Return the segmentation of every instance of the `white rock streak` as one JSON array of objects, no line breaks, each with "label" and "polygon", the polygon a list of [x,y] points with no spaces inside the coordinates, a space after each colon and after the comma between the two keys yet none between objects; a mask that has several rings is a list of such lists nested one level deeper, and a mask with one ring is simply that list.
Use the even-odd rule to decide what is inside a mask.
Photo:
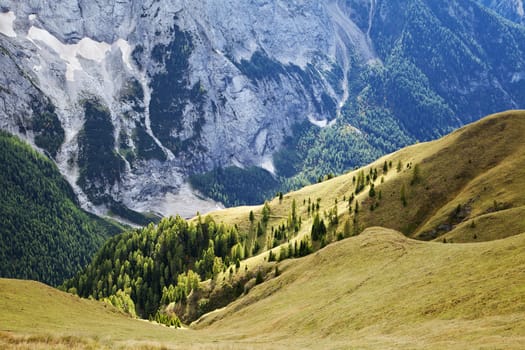
[{"label": "white rock streak", "polygon": [[0,13],[0,33],[6,35],[4,36],[13,37],[17,37],[17,35],[15,31],[14,32],[13,24],[16,18],[15,14],[11,11],[4,13]]},{"label": "white rock streak", "polygon": [[[370,62],[375,60],[377,56],[372,47],[369,35],[369,31],[365,34],[359,28],[342,10],[338,1],[328,3],[327,7],[328,13],[335,27],[336,54],[341,61],[340,64],[343,69],[343,78],[342,83],[343,95],[339,102],[337,110],[337,115],[339,116],[341,109],[345,104],[349,97],[349,89],[348,74],[350,70],[350,53],[349,51],[352,47],[357,49],[362,59],[366,62]],[[371,25],[371,18],[369,21],[369,30]],[[375,1],[371,1],[371,6],[372,7]],[[373,10],[371,7],[370,16]]]},{"label": "white rock streak", "polygon": [[520,17],[524,17],[525,15],[524,5],[522,0],[517,0],[517,12]]},{"label": "white rock streak", "polygon": [[273,162],[273,157],[270,155],[268,155],[264,157],[260,167],[266,170],[275,176],[276,174],[275,168]]}]

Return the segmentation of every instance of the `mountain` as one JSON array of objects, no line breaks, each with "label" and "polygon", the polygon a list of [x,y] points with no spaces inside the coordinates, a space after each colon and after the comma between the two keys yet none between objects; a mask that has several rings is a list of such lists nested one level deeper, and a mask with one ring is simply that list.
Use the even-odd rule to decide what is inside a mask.
[{"label": "mountain", "polygon": [[55,164],[35,151],[27,144],[0,130],[0,162],[2,166],[0,173],[0,276],[37,280],[56,286],[87,265],[93,255],[103,244],[107,238],[120,232],[125,228],[99,218],[80,209],[72,189],[62,177]]},{"label": "mountain", "polygon": [[419,240],[446,243],[467,243],[499,240],[525,232],[525,225],[521,217],[525,209],[524,192],[525,147],[521,139],[525,131],[525,111],[510,111],[487,117],[460,129],[441,139],[408,147],[379,159],[371,164],[338,177],[279,196],[261,206],[231,208],[196,217],[188,222],[179,217],[164,218],[158,225],[128,232],[110,239],[95,256],[89,266],[60,287],[83,297],[113,298],[113,305],[121,305],[126,298],[133,300],[138,315],[165,323],[192,322],[204,314],[227,305],[275,272],[270,262],[297,258],[308,255],[333,242],[357,235],[369,228],[380,226]]},{"label": "mountain", "polygon": [[418,0],[394,1],[328,0],[307,3],[299,1],[206,1],[196,4],[183,1],[106,1],[62,0],[51,5],[43,1],[24,2],[7,0],[1,3],[0,24],[0,95],[4,102],[0,108],[0,127],[25,138],[53,158],[74,189],[83,207],[95,213],[126,210],[188,216],[216,208],[218,204],[195,195],[186,180],[194,174],[191,183],[204,194],[228,205],[258,202],[279,190],[294,189],[331,173],[338,174],[412,143],[437,138],[462,125],[499,110],[524,107],[524,77],[525,27],[509,22],[477,1],[442,1]]},{"label": "mountain", "polygon": [[[294,200],[296,204],[296,215],[303,218],[299,237],[310,234],[312,221],[319,205],[319,215],[327,222],[333,221],[332,234],[344,232],[346,221],[350,224],[350,233],[358,233],[368,227],[380,226],[396,230],[412,238],[437,241],[470,242],[494,240],[521,233],[525,228],[522,222],[511,218],[520,216],[525,204],[522,198],[524,183],[522,170],[525,164],[525,148],[522,143],[522,136],[525,132],[525,111],[508,111],[486,117],[477,122],[468,125],[438,140],[410,146],[383,157],[363,167],[339,176],[285,195],[280,199],[276,197],[268,203],[271,213],[268,226],[277,227],[287,222]],[[209,213],[214,220],[237,226],[239,231],[249,231],[250,222],[246,220],[252,210],[256,216],[256,221],[262,217],[263,205],[254,207],[239,207]]]},{"label": "mountain", "polygon": [[345,348],[374,349],[394,348],[457,349],[487,347],[521,349],[525,322],[523,293],[525,260],[525,233],[501,240],[472,244],[441,244],[411,240],[394,231],[375,227],[367,230],[360,235],[332,244],[312,255],[278,263],[279,275],[253,287],[249,292],[227,307],[207,315],[189,328],[173,329],[131,319],[98,302],[79,298],[33,282],[0,279],[0,305],[3,311],[0,315],[0,346],[7,348],[57,348],[61,347],[102,348],[200,349],[204,348],[253,349],[334,349]]}]

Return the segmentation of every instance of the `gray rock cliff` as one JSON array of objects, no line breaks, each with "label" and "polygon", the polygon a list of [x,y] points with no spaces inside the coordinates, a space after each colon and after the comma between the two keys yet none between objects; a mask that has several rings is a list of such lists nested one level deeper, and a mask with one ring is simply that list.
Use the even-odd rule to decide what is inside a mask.
[{"label": "gray rock cliff", "polygon": [[[365,39],[365,34],[345,16],[337,3],[298,1],[145,1],[52,1],[1,1],[3,35],[0,34],[0,44],[8,53],[1,58],[9,62],[1,67],[3,75],[11,78],[12,82],[3,82],[6,104],[0,111],[2,128],[17,132],[34,143],[32,128],[21,128],[22,119],[29,123],[39,112],[31,109],[31,99],[49,100],[54,107],[64,133],[64,142],[54,156],[61,170],[75,187],[85,206],[97,210],[92,204],[103,192],[115,200],[137,210],[159,210],[166,195],[178,192],[188,174],[227,165],[260,166],[272,171],[271,154],[278,149],[294,123],[307,119],[322,126],[336,118],[337,108],[347,96],[343,70],[349,70],[348,55],[362,55],[364,59],[373,59],[373,50]],[[86,100],[94,100],[109,111],[114,139],[114,151],[124,164],[117,179],[89,179],[97,189],[97,195],[89,194],[88,187],[79,185],[83,170],[79,165],[79,134],[83,134],[86,118],[84,104]],[[169,208],[166,214],[178,208]]]},{"label": "gray rock cliff", "polygon": [[[135,210],[188,215],[212,209],[219,205],[196,196],[185,182],[189,175],[232,165],[240,167],[259,166],[273,173],[272,155],[282,147],[284,138],[292,135],[292,126],[307,121],[320,127],[332,126],[355,131],[349,134],[372,143],[379,139],[385,152],[414,140],[433,138],[491,111],[524,106],[523,27],[494,19],[494,14],[474,1],[292,0],[145,0],[56,0],[0,0],[0,127],[20,135],[53,158],[76,191],[84,207],[99,214],[121,205]],[[484,4],[523,17],[523,2],[512,1]]]}]

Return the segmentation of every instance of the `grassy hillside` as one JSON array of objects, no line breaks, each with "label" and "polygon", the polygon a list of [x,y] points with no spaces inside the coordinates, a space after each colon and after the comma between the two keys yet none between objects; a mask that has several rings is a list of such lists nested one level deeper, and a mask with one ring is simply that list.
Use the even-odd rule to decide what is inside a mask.
[{"label": "grassy hillside", "polygon": [[49,160],[15,137],[0,131],[0,163],[2,167],[0,174],[0,276],[33,279],[56,285],[68,278],[87,264],[92,256],[108,237],[122,230],[121,228],[82,211],[79,207],[72,189],[62,177],[55,165]]},{"label": "grassy hillside", "polygon": [[514,111],[495,115],[459,130],[440,140],[413,146],[384,157],[366,167],[336,178],[278,197],[262,206],[236,208],[218,211],[205,218],[198,217],[188,223],[179,218],[166,218],[160,224],[118,236],[108,242],[85,270],[64,284],[63,288],[85,297],[92,296],[99,299],[126,294],[135,304],[137,313],[145,318],[154,318],[167,323],[176,322],[177,316],[187,323],[210,311],[225,306],[266,278],[272,270],[271,262],[300,257],[338,240],[357,235],[368,227],[381,226],[399,231],[412,238],[445,242],[472,242],[494,240],[525,232],[525,222],[520,214],[524,209],[524,178],[525,146],[521,143],[525,131],[525,111]]},{"label": "grassy hillside", "polygon": [[502,240],[479,244],[448,245],[410,240],[397,232],[381,228],[369,228],[360,236],[341,241],[305,258],[280,263],[281,275],[252,289],[248,294],[225,309],[203,318],[195,327],[204,331],[238,332],[263,342],[274,342],[281,345],[292,344],[298,348],[482,348],[519,348],[525,337],[525,301],[522,296],[525,291],[525,234]]},{"label": "grassy hillside", "polygon": [[119,312],[114,308],[100,302],[80,298],[57,290],[37,282],[6,279],[0,279],[0,307],[4,310],[0,315],[0,348],[33,349],[37,348],[50,349],[75,349],[117,347],[128,348],[139,342],[146,347],[150,342],[158,344],[163,341],[170,341],[174,342],[180,338],[187,339],[182,331],[177,334],[171,329],[130,318]]},{"label": "grassy hillside", "polygon": [[434,349],[495,348],[520,349],[525,338],[525,234],[490,242],[455,245],[411,240],[396,231],[372,227],[362,234],[331,245],[309,256],[279,263],[280,275],[252,288],[248,293],[227,307],[205,316],[190,329],[177,330],[127,318],[108,306],[63,293],[37,283],[0,279],[0,346],[18,348],[87,348],[114,347],[118,348],[253,349],[307,348],[316,349],[374,349],[381,348]]},{"label": "grassy hillside", "polygon": [[[328,224],[330,211],[337,207],[338,223],[330,226],[328,238],[335,239],[338,233],[343,233],[345,223],[349,221],[351,234],[358,233],[367,227],[380,226],[395,229],[410,237],[426,240],[445,240],[455,242],[486,241],[510,236],[525,231],[525,221],[518,215],[525,207],[525,145],[522,140],[525,133],[525,111],[510,111],[487,117],[480,121],[467,126],[437,141],[417,144],[386,156],[365,167],[327,181],[285,195],[281,202],[277,197],[269,203],[271,214],[268,227],[277,226],[287,220],[293,199],[297,204],[297,210],[302,219],[302,228],[298,236],[310,233],[313,215],[308,213],[308,201],[316,203],[319,198],[320,214]],[[211,213],[215,220],[237,225],[245,230],[249,229],[248,212],[253,211],[258,218],[261,214],[262,206],[232,208]],[[357,181],[361,172],[366,180],[363,189],[356,195]],[[370,188],[374,184],[375,197],[370,197]],[[370,183],[365,178],[372,173]],[[352,193],[356,198],[349,204]],[[373,172],[377,172],[377,179],[373,179]],[[355,208],[357,202],[359,209],[356,215]],[[384,172],[385,163],[389,171]]]}]

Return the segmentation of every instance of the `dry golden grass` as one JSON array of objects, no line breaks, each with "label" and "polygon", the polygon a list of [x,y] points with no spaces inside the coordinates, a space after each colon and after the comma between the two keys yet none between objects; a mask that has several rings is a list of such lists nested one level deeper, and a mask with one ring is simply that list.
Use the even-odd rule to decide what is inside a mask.
[{"label": "dry golden grass", "polygon": [[[281,275],[253,288],[249,293],[223,309],[207,315],[191,329],[176,330],[128,318],[97,302],[80,299],[34,282],[10,280],[0,280],[0,346],[11,348],[116,348],[247,349],[306,348],[317,349],[378,348],[461,349],[466,348],[521,349],[525,337],[525,233],[504,239],[485,243],[447,244],[411,240],[397,232],[381,228],[370,228],[360,235],[333,244],[305,258],[288,260],[279,264]],[[22,340],[33,335],[35,340]]]},{"label": "dry golden grass", "polygon": [[[376,192],[383,193],[378,207],[371,211],[368,188],[356,197],[361,209],[357,217],[349,211],[345,200],[354,190],[352,179],[360,170],[285,195],[283,201],[272,200],[269,227],[281,224],[288,217],[294,198],[303,223],[297,239],[309,234],[312,218],[308,215],[306,203],[320,199],[321,214],[337,204],[340,224],[332,232],[340,232],[348,219],[358,232],[368,227],[363,234],[333,244],[305,258],[288,260],[279,263],[281,275],[252,288],[248,293],[227,307],[204,316],[192,329],[176,330],[129,318],[98,302],[80,299],[35,282],[0,280],[0,347],[19,349],[89,349],[93,348],[176,349],[287,349],[291,348],[334,349],[466,349],[520,349],[525,341],[525,182],[525,110],[495,115],[461,129],[438,141],[414,145],[382,158],[363,169],[377,168]],[[250,231],[248,216],[251,209],[260,219],[262,206],[233,208],[212,213],[216,221],[238,226],[243,231]],[[252,270],[265,261],[266,253],[241,262]],[[404,183],[408,206],[403,206],[400,199],[400,189]],[[392,162],[393,166],[381,181],[383,163]],[[419,182],[411,185],[415,164],[420,170]],[[439,242],[425,242],[409,239],[399,232],[412,237],[434,239]],[[442,224],[450,224],[450,230],[431,233]],[[396,172],[397,161],[404,163],[402,171]],[[459,203],[461,216],[453,215]],[[442,244],[443,240],[467,244]]]},{"label": "dry golden grass", "polygon": [[370,228],[361,235],[333,244],[311,256],[281,263],[281,276],[256,287],[248,294],[221,311],[205,317],[196,327],[204,331],[227,332],[258,341],[283,346],[290,343],[295,348],[457,348],[520,348],[525,338],[525,234],[493,242],[458,245],[422,242],[411,240],[396,232],[381,228]]},{"label": "dry golden grass", "polygon": [[[310,233],[312,217],[308,215],[305,203],[321,198],[321,215],[338,201],[339,225],[335,230],[342,233],[345,220],[352,221],[352,231],[360,232],[368,227],[379,226],[398,230],[408,236],[426,240],[432,239],[441,240],[445,238],[460,242],[500,239],[523,231],[507,230],[505,209],[525,207],[525,111],[509,111],[490,116],[463,128],[439,140],[415,145],[386,156],[363,168],[321,183],[313,185],[285,195],[281,204],[277,198],[269,203],[273,213],[268,227],[280,225],[290,215],[292,199],[296,200],[298,212],[304,222],[298,238]],[[375,183],[376,193],[381,191],[382,199],[373,201],[368,195],[369,186],[356,197],[361,208],[357,217],[349,211],[348,203],[342,199],[349,198],[355,189],[352,180],[363,169],[367,175],[370,168],[377,169],[379,176]],[[262,206],[225,209],[211,214],[217,221],[237,225],[244,231],[249,231],[248,215],[251,209],[260,218]],[[458,204],[467,209],[468,214],[459,220],[450,220]],[[473,221],[480,224],[470,230],[456,230]],[[384,176],[382,168],[385,160],[394,166]],[[420,173],[419,181],[411,185],[416,164]],[[405,186],[407,206],[402,205],[400,191]],[[515,218],[515,226],[524,227],[525,219]],[[450,224],[450,231],[436,229],[443,224]],[[397,172],[396,167],[399,161],[402,165],[402,172]],[[369,208],[374,201],[378,206],[373,212]],[[485,218],[486,214],[492,214],[492,221]],[[491,222],[492,227],[482,226]]]}]

